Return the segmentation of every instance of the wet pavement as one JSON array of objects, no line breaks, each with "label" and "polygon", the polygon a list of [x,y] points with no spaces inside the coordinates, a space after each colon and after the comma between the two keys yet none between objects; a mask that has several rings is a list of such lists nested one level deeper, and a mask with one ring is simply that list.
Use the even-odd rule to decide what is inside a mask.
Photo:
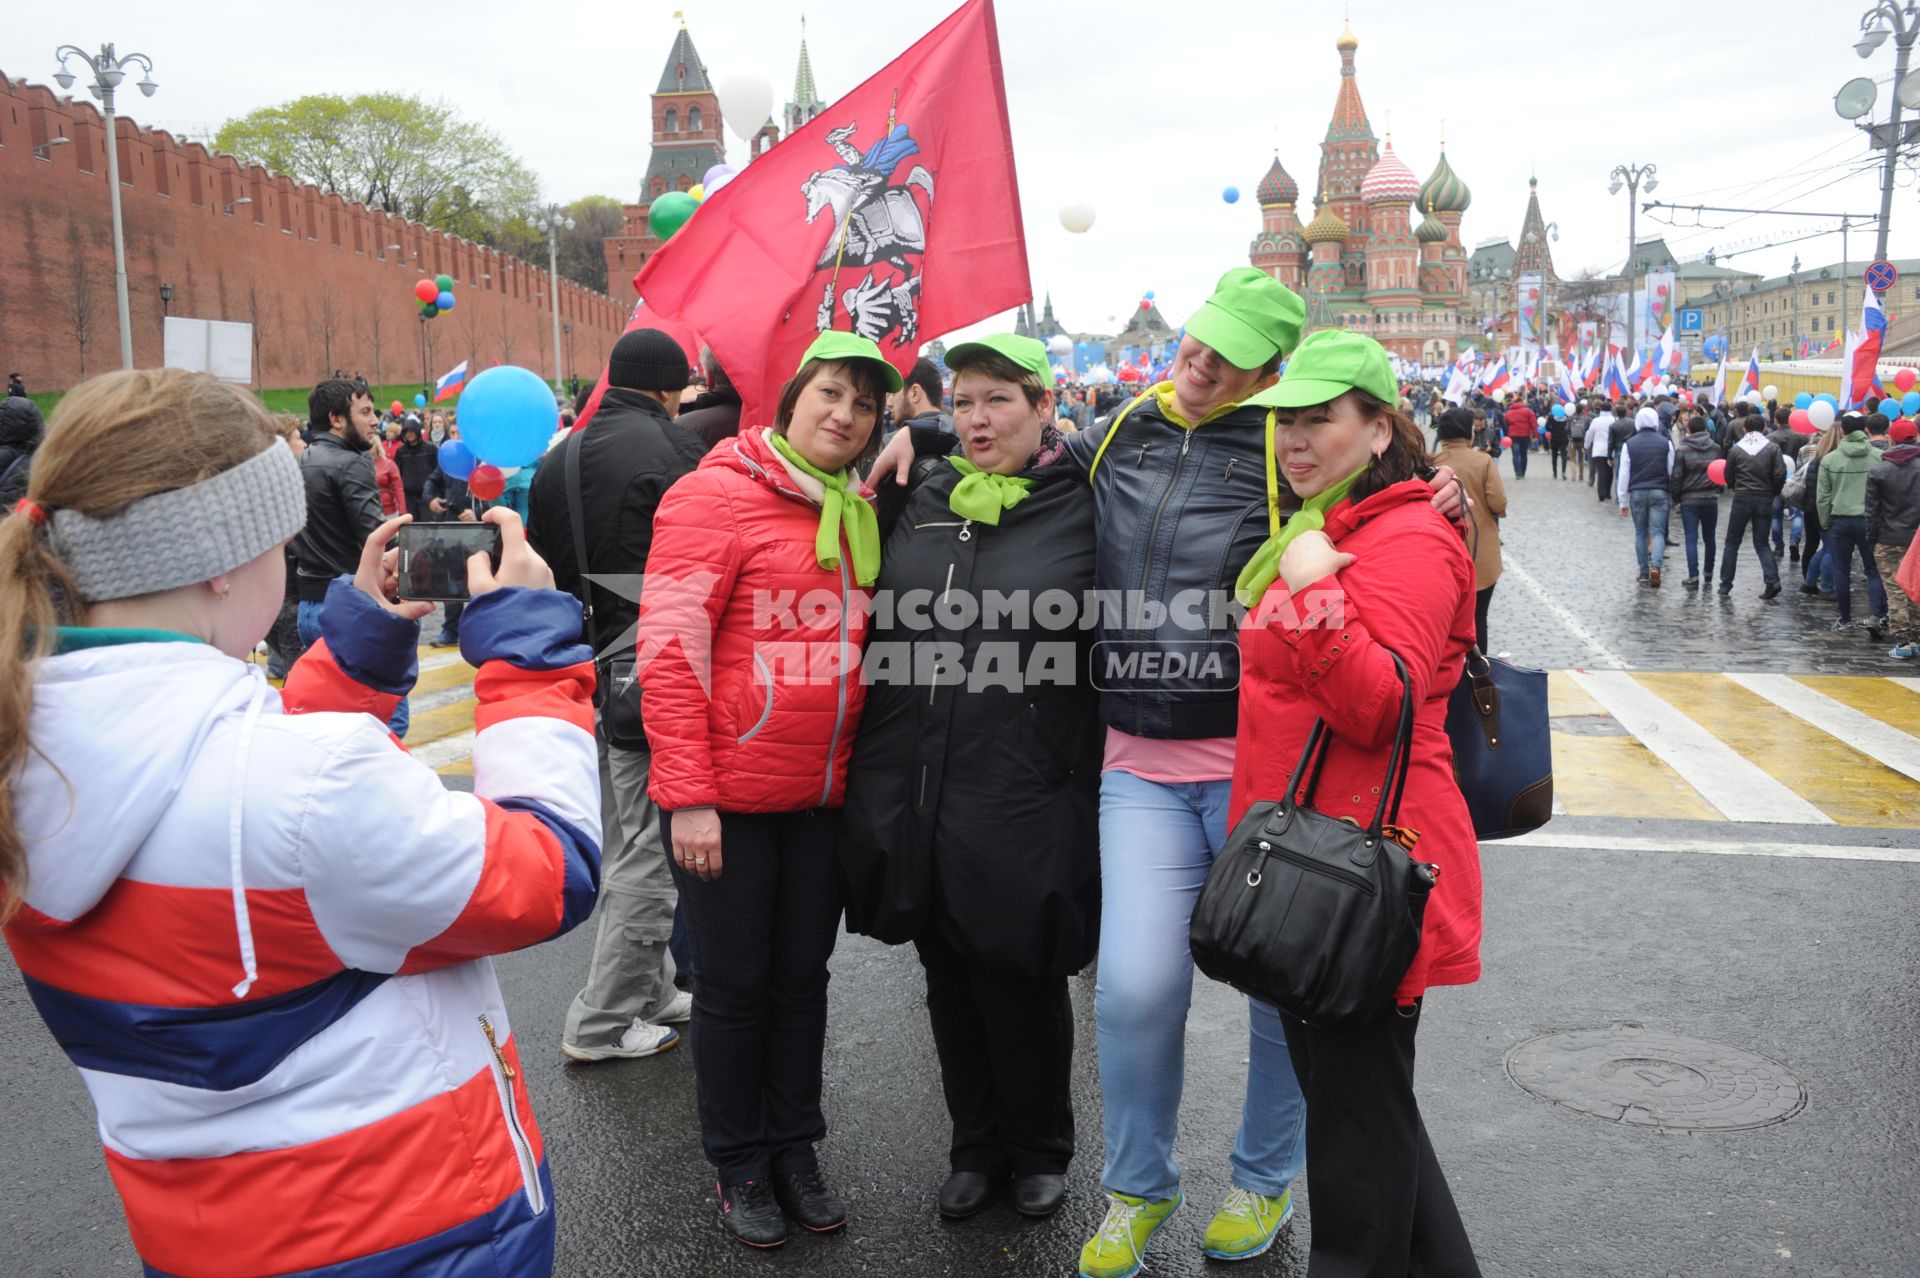
[{"label": "wet pavement", "polygon": [[[1560,816],[1528,843],[1484,847],[1487,913],[1481,982],[1431,994],[1420,1032],[1418,1082],[1426,1123],[1488,1275],[1912,1275],[1920,1272],[1920,1017],[1909,994],[1920,960],[1920,812],[1838,824],[1649,819],[1625,771],[1611,815]],[[859,938],[843,938],[833,964],[823,1168],[848,1199],[853,1223],[842,1237],[798,1237],[778,1253],[752,1253],[722,1236],[695,1128],[690,1054],[683,1047],[648,1061],[565,1066],[557,1048],[565,1008],[585,970],[590,926],[550,946],[497,961],[557,1186],[561,1275],[1067,1275],[1099,1216],[1100,1107],[1093,1048],[1091,973],[1072,982],[1080,1046],[1074,1074],[1080,1150],[1060,1216],[1031,1223],[999,1203],[971,1222],[946,1224],[932,1210],[948,1136],[915,956]],[[1626,522],[1540,467],[1513,488],[1507,545],[1539,589],[1504,578],[1494,605],[1495,646],[1530,664],[1566,668],[1911,676],[1863,638],[1826,636],[1830,601],[1762,604],[1750,559],[1730,601],[1636,587]],[[0,975],[0,1066],[7,1078],[7,1156],[0,1177],[0,1274],[85,1276],[140,1273],[102,1162],[89,1101],[9,972]],[[1189,1022],[1187,1092],[1178,1147],[1189,1202],[1149,1248],[1149,1274],[1220,1274],[1198,1251],[1201,1232],[1223,1193],[1247,1059],[1245,1001],[1200,977]],[[1623,1044],[1574,1085],[1602,1117],[1544,1098],[1513,1080],[1539,1063],[1544,1035],[1603,1032]],[[1233,1268],[1233,1274],[1303,1276],[1312,1215],[1310,1177],[1297,1188],[1297,1222],[1268,1256]],[[1732,1050],[1689,1056],[1676,1035]],[[1920,698],[1920,691],[1877,681],[1883,699]],[[1757,754],[1772,743],[1720,736]],[[1862,787],[1893,783],[1862,767]]]}]

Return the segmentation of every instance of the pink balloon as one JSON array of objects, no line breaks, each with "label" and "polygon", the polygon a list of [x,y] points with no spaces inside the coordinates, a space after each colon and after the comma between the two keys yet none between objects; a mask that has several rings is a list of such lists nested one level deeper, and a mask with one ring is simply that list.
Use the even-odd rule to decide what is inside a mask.
[{"label": "pink balloon", "polygon": [[1911,391],[1920,379],[1912,368],[1902,368],[1895,373],[1894,382],[1897,389],[1904,393]]},{"label": "pink balloon", "polygon": [[1710,480],[1717,485],[1725,487],[1726,483],[1726,463],[1724,459],[1715,459],[1707,466],[1707,472]]},{"label": "pink balloon", "polygon": [[1796,432],[1802,434],[1814,434],[1817,429],[1813,424],[1807,411],[1803,409],[1795,409],[1790,413],[1789,426]]}]

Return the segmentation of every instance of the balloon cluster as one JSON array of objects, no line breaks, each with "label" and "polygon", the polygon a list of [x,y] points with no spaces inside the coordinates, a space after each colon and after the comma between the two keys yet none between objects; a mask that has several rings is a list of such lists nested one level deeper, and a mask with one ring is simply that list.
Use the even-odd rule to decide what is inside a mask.
[{"label": "balloon cluster", "polygon": [[417,281],[413,289],[413,294],[420,306],[420,313],[423,318],[432,318],[438,314],[452,309],[455,304],[454,290],[455,282],[450,275],[441,274],[432,278],[423,278]]},{"label": "balloon cluster", "polygon": [[453,478],[466,481],[474,498],[493,500],[503,493],[506,479],[542,456],[559,423],[552,390],[535,372],[515,366],[503,365],[486,369],[465,386],[460,403],[461,438],[442,444],[437,455],[440,468]]}]

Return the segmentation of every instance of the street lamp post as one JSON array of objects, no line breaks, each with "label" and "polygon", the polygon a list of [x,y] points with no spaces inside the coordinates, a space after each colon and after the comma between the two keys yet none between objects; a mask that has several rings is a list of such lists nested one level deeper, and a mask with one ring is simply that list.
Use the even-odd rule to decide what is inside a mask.
[{"label": "street lamp post", "polygon": [[68,58],[79,58],[94,76],[87,90],[101,103],[107,135],[107,159],[115,265],[115,281],[122,368],[130,369],[134,367],[117,152],[117,133],[114,92],[124,78],[126,65],[138,63],[145,72],[137,86],[145,96],[151,97],[158,87],[152,77],[152,61],[140,52],[118,57],[113,44],[104,44],[97,55],[91,55],[74,45],[64,45],[55,51],[62,69],[53,76],[63,89],[71,89],[77,78],[67,67]]},{"label": "street lamp post", "polygon": [[551,304],[553,379],[556,392],[563,390],[561,362],[561,324],[558,301],[557,236],[561,231],[574,229],[575,222],[559,204],[551,204],[536,215],[536,226],[547,236],[549,247],[549,295]]},{"label": "street lamp post", "polygon": [[1637,301],[1634,284],[1637,248],[1637,197],[1640,184],[1644,179],[1649,195],[1657,188],[1656,166],[1650,163],[1643,165],[1619,165],[1612,172],[1609,194],[1617,194],[1624,183],[1629,193],[1629,253],[1624,273],[1627,277],[1628,289],[1629,348],[1637,351]]},{"label": "street lamp post", "polygon": [[572,375],[571,371],[573,362],[572,326],[570,322],[563,325],[563,331],[565,338],[565,366],[564,371],[568,386],[570,390]]},{"label": "street lamp post", "polygon": [[159,285],[159,294],[163,307],[163,318],[170,316],[170,304],[174,294],[174,287],[169,283],[164,282]]},{"label": "street lamp post", "polygon": [[1861,17],[1860,26],[1863,34],[1853,47],[1862,59],[1870,57],[1890,35],[1895,39],[1897,52],[1890,117],[1885,136],[1876,140],[1884,143],[1886,155],[1883,167],[1879,225],[1877,232],[1875,261],[1886,259],[1895,170],[1902,142],[1901,115],[1904,97],[1903,88],[1908,71],[1911,50],[1920,33],[1920,15],[1913,0],[1903,6],[1895,0],[1879,0]]}]

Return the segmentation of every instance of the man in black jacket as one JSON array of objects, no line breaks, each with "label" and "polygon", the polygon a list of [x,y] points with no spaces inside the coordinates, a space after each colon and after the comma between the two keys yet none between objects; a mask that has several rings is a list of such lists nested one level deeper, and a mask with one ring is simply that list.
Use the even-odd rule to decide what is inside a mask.
[{"label": "man in black jacket", "polygon": [[[370,449],[377,445],[379,417],[365,385],[341,378],[320,382],[309,395],[311,444],[299,457],[307,501],[307,520],[292,544],[296,572],[297,624],[300,647],[305,650],[320,638],[320,616],[328,585],[338,575],[355,573],[366,540],[384,521]],[[403,696],[388,724],[396,736],[404,738],[410,717],[409,700]]]},{"label": "man in black jacket", "polygon": [[710,349],[702,348],[701,358],[707,389],[679,414],[678,426],[698,436],[706,449],[711,450],[725,439],[737,436],[743,401]]},{"label": "man in black jacket", "polygon": [[1785,485],[1787,467],[1781,451],[1766,435],[1768,419],[1758,412],[1736,419],[1746,427],[1746,434],[1727,451],[1725,478],[1732,500],[1721,568],[1719,594],[1730,595],[1737,566],[1741,537],[1749,529],[1766,585],[1760,597],[1769,601],[1781,593],[1777,559],[1767,541],[1774,501]]},{"label": "man in black jacket", "polygon": [[425,521],[431,516],[426,507],[425,488],[428,480],[438,468],[437,446],[426,438],[418,418],[410,414],[404,420],[401,446],[393,453],[393,460],[400,471],[407,511],[417,521]]},{"label": "man in black jacket", "polygon": [[[705,450],[702,439],[673,421],[690,374],[685,353],[666,333],[644,329],[623,334],[610,353],[605,394],[589,425],[555,447],[539,465],[529,491],[528,539],[552,568],[558,588],[575,593],[586,609],[604,691],[609,658],[634,656],[640,586],[652,540],[654,512],[668,487],[697,466]],[[602,878],[593,955],[586,982],[567,1014],[562,1050],[571,1059],[586,1061],[649,1056],[675,1045],[679,1035],[670,1025],[688,1020],[692,1001],[674,989],[675,969],[668,950],[677,901],[657,808],[646,793],[651,754],[644,739],[609,740],[606,707],[602,700],[598,737],[602,793]],[[587,548],[584,565],[576,551],[575,517]],[[568,477],[574,453],[577,457],[577,501]]]}]

